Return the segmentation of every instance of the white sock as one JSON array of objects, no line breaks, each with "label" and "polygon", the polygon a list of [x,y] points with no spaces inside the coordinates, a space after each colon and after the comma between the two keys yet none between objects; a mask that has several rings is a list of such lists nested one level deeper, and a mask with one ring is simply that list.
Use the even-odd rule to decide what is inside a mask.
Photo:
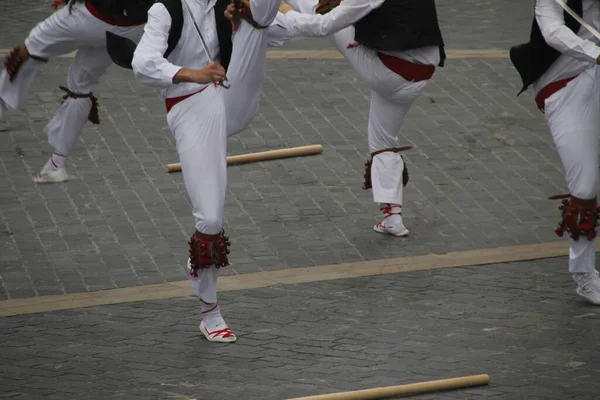
[{"label": "white sock", "polygon": [[385,225],[394,225],[402,223],[402,215],[397,215],[402,213],[402,206],[397,204],[387,203],[380,203],[380,208],[386,217],[382,223]]},{"label": "white sock", "polygon": [[60,168],[65,168],[66,166],[66,157],[63,155],[59,153],[53,153],[52,155],[42,169],[42,174],[45,173],[49,173],[57,171]]},{"label": "white sock", "polygon": [[[216,303],[212,304],[207,304],[201,301],[201,304],[203,309],[202,316],[204,324],[209,332],[212,332],[228,328],[228,327],[221,315],[220,309]],[[204,308],[205,304],[207,307],[206,311]]]},{"label": "white sock", "polygon": [[56,152],[54,152],[51,157],[52,163],[53,165],[56,169],[60,168],[64,168],[66,167],[67,157],[64,155],[60,153]]}]

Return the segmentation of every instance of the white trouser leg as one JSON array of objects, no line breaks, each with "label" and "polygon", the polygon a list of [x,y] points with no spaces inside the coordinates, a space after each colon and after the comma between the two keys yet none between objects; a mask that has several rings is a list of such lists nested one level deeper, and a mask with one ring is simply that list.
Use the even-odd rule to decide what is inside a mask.
[{"label": "white trouser leg", "polygon": [[[248,126],[256,114],[259,108],[261,87],[264,80],[266,68],[266,57],[268,29],[256,29],[246,22],[242,21],[239,28],[234,37],[232,55],[227,74],[232,87],[225,94],[225,101],[227,112],[227,135],[231,136],[240,132]],[[254,20],[260,25],[267,26],[273,22],[280,4],[278,0],[250,0],[250,6]]]},{"label": "white trouser leg", "polygon": [[194,209],[195,227],[199,232],[209,235],[217,234],[221,232],[227,181],[226,158],[226,119],[223,98],[223,88],[210,85],[204,91],[189,98],[174,106],[167,116],[168,124],[175,137],[177,149],[182,167],[182,171],[186,188]]},{"label": "white trouser leg", "polygon": [[[371,153],[388,148],[398,147],[398,134],[410,107],[418,95],[396,96],[396,100],[392,100],[376,91],[372,91],[368,129],[369,148]],[[404,163],[400,153],[384,152],[372,157],[371,177],[373,196],[374,201],[378,203],[389,203],[403,205],[403,175]],[[401,100],[405,100],[404,104]]]},{"label": "white trouser leg", "polygon": [[[201,93],[194,95],[174,106],[167,116],[168,124],[176,140],[176,145],[180,160],[186,189],[192,203],[196,231],[210,235],[221,233],[227,181],[226,160],[226,148],[227,144],[225,111],[223,99],[223,89],[211,85]],[[190,283],[196,295],[206,303],[217,303],[216,287],[218,271],[215,266],[204,269],[199,269],[197,277],[190,277]]]},{"label": "white trouser leg", "polygon": [[[415,82],[410,82],[388,69],[380,60],[376,51],[362,46],[348,47],[354,40],[354,27],[349,27],[333,35],[336,46],[350,64],[359,77],[368,87],[372,89],[368,130],[369,149],[371,153],[381,150],[398,146],[398,135],[409,109],[427,85],[427,81]],[[373,158],[371,170],[371,178],[374,201],[378,203],[389,203],[401,205],[403,192],[402,175],[404,164],[400,154],[389,152],[383,152]]]},{"label": "white trouser leg", "polygon": [[217,303],[217,291],[218,269],[212,265],[210,268],[200,269],[197,272],[198,277],[190,277],[190,283],[195,295],[205,303],[212,304]]},{"label": "white trouser leg", "polygon": [[[584,72],[564,88],[547,99],[545,105],[545,118],[565,170],[566,182],[571,195],[581,199],[594,199],[597,195],[599,176],[599,164],[598,155],[600,111],[599,86],[600,68],[592,67]],[[569,268],[570,273],[583,272],[593,272],[595,268],[595,240],[590,241],[582,237],[577,241],[571,241]]]},{"label": "white trouser leg", "polygon": [[6,69],[2,69],[0,76],[0,100],[8,110],[14,111],[23,109],[27,103],[28,95],[35,80],[44,63],[40,61],[28,59],[21,67],[14,81],[10,82]]},{"label": "white trouser leg", "polygon": [[[46,59],[68,53],[82,47],[105,47],[105,36],[107,31],[136,40],[140,38],[143,33],[143,26],[133,27],[116,27],[107,24],[90,14],[83,3],[75,3],[70,14],[69,7],[64,7],[59,10],[33,28],[25,41],[25,45],[31,55]],[[0,100],[11,110],[21,109],[25,106],[29,92],[43,63],[29,58],[22,66],[14,82],[9,82],[8,77],[4,68],[0,76]]]},{"label": "white trouser leg", "polygon": [[[68,97],[61,106],[56,114],[48,124],[45,129],[49,139],[49,144],[54,147],[56,151],[66,156],[70,155],[87,121],[92,105],[91,98],[74,98]],[[83,48],[78,51],[69,69],[68,82],[67,88],[75,93],[84,95],[90,94],[99,83],[102,76],[111,63],[110,58],[104,47],[97,48]]]}]

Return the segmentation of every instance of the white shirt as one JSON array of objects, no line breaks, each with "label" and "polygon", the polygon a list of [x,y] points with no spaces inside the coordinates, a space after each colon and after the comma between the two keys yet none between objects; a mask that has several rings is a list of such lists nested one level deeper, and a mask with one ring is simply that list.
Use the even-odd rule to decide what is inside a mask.
[{"label": "white shirt", "polygon": [[[565,25],[564,14],[564,9],[553,0],[537,0],[535,10],[535,16],[543,36],[548,45],[561,52],[561,55],[552,65],[533,85],[536,94],[547,85],[553,82],[575,76],[597,63],[596,59],[600,56],[599,40],[585,28],[581,26],[577,34]],[[600,2],[596,0],[582,0],[583,12],[583,20],[596,29],[600,29]]]},{"label": "white shirt", "polygon": [[[286,16],[294,30],[294,35],[317,36],[327,36],[333,34],[354,24],[382,5],[387,0],[343,0],[340,4],[325,15],[317,14],[305,14],[294,11],[289,11]],[[385,52],[385,53],[414,63],[426,65],[438,65],[440,61],[440,51],[438,46],[429,46],[427,47],[400,52]]]},{"label": "white shirt", "polygon": [[[169,31],[171,27],[171,17],[168,11],[162,3],[155,3],[148,11],[148,21],[145,26],[143,35],[134,54],[132,65],[136,78],[140,83],[164,89],[162,93],[163,98],[169,98],[182,96],[194,93],[207,86],[206,84],[187,83],[173,84],[173,78],[181,68],[196,69],[202,69],[210,62],[194,26],[191,17],[184,4],[182,4],[184,20],[181,37],[177,45],[166,60],[163,56],[168,46]],[[182,0],[188,5],[215,62],[219,62],[220,51],[217,34],[214,8],[217,0]]]}]

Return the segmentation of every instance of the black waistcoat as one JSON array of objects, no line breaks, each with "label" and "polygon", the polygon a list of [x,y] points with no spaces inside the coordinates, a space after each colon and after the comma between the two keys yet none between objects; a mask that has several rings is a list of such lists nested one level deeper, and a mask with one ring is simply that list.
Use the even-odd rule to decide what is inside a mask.
[{"label": "black waistcoat", "polygon": [[[545,40],[535,17],[534,18],[529,42],[515,46],[510,49],[510,59],[522,79],[523,86],[518,95],[524,92],[529,86],[540,78],[552,65],[560,57],[561,53],[547,44]],[[575,32],[579,31],[580,25],[574,18],[565,11],[564,13],[565,23],[567,27]],[[581,17],[583,13],[582,0],[568,0],[567,4],[575,13]]]},{"label": "black waistcoat", "polygon": [[435,0],[386,0],[383,4],[355,24],[355,40],[365,46],[380,51],[405,51],[428,46],[439,46],[441,58],[440,66],[443,66],[445,58],[444,43],[438,21]]}]

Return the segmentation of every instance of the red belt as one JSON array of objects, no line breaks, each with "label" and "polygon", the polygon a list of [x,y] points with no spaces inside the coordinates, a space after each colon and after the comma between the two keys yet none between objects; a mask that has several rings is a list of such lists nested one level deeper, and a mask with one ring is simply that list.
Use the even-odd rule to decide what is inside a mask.
[{"label": "red belt", "polygon": [[119,19],[114,19],[110,18],[102,13],[90,2],[86,1],[85,5],[87,9],[93,16],[102,21],[110,25],[123,27],[143,25],[144,24],[137,23],[130,21],[127,17],[123,16],[119,17]]},{"label": "red belt", "polygon": [[535,100],[538,107],[542,112],[545,112],[545,100],[547,99],[555,93],[562,89],[571,81],[578,76],[568,78],[553,82],[544,87],[537,95]]},{"label": "red belt", "polygon": [[205,90],[208,86],[207,86],[196,92],[186,95],[178,97],[168,98],[165,99],[167,113],[177,104],[196,94],[200,93]]},{"label": "red belt", "polygon": [[402,59],[379,52],[378,55],[383,64],[391,71],[401,76],[408,81],[417,82],[431,79],[435,71],[435,67],[430,65],[419,65]]}]

